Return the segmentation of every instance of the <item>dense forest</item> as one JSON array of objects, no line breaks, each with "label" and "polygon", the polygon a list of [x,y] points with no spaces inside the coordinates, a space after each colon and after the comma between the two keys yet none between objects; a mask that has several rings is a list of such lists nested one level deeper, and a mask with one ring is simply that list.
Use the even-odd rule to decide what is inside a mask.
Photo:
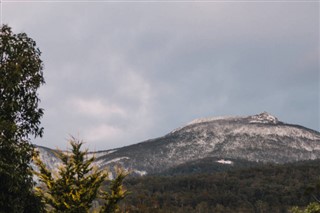
[{"label": "dense forest", "polygon": [[316,160],[280,165],[272,165],[272,164],[238,170],[207,173],[174,175],[170,176],[166,175],[156,175],[137,178],[127,178],[126,185],[131,194],[122,205],[122,209],[131,212],[199,212],[203,213],[208,212],[287,212],[294,206],[307,206],[310,202],[315,201],[318,192],[316,188],[319,180],[320,172],[319,164],[320,160]]}]

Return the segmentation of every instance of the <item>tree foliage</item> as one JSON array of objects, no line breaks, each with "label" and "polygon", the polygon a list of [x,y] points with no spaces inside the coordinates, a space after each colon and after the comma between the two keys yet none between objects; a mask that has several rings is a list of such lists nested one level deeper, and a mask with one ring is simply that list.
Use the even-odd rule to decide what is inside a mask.
[{"label": "tree foliage", "polygon": [[294,213],[320,213],[320,204],[317,202],[313,202],[309,204],[306,208],[302,210],[297,207],[292,208],[291,212]]},{"label": "tree foliage", "polygon": [[1,96],[0,108],[1,112],[0,117],[1,136],[7,139],[16,139],[27,138],[27,135],[42,136],[43,128],[39,127],[41,118],[43,114],[43,109],[38,108],[39,99],[37,95],[37,89],[44,83],[43,72],[42,73],[43,65],[40,58],[41,52],[36,46],[36,42],[30,38],[25,33],[13,34],[9,26],[4,25],[1,29],[0,34],[0,98]]},{"label": "tree foliage", "polygon": [[313,201],[308,204],[305,208],[301,208],[297,207],[297,206],[291,209],[292,213],[320,213],[320,202],[319,198],[320,190],[320,183],[319,179],[318,179],[315,185],[309,185],[311,186],[307,187],[306,194],[312,195]]},{"label": "tree foliage", "polygon": [[35,41],[30,38],[24,33],[14,34],[9,26],[3,25],[0,29],[0,184],[0,211],[7,212],[29,212],[31,207],[35,213],[34,201],[38,200],[34,196],[32,192],[33,185],[31,169],[29,165],[33,152],[33,148],[29,141],[31,134],[35,137],[42,136],[43,130],[40,126],[40,119],[43,114],[43,110],[38,107],[39,99],[37,95],[37,89],[44,83],[43,72],[42,74],[43,65],[40,58],[41,52],[36,46]]},{"label": "tree foliage", "polygon": [[[311,202],[314,202],[314,196],[310,195],[306,190],[311,184],[317,182],[320,175],[319,159],[314,161],[299,162],[282,165],[276,165],[268,164],[257,167],[228,171],[210,173],[206,173],[175,175],[171,176],[167,174],[163,176],[159,174],[130,179],[126,180],[126,187],[132,194],[126,198],[125,206],[120,204],[121,209],[125,209],[131,212],[137,212],[141,213],[146,212],[162,213],[179,212],[219,212],[223,213],[244,212],[270,212],[279,213],[292,212],[292,206],[298,206],[296,210],[303,209]],[[307,207],[307,211],[299,211],[294,213],[314,213],[319,212],[319,204],[315,203]],[[320,192],[313,192],[315,196]]]},{"label": "tree foliage", "polygon": [[115,179],[110,183],[110,192],[100,192],[100,187],[103,182],[108,180],[108,174],[105,172],[97,170],[92,164],[95,157],[87,158],[87,151],[81,151],[81,147],[83,143],[72,139],[70,142],[72,148],[70,153],[60,152],[59,151],[58,156],[61,160],[63,165],[59,169],[58,175],[55,178],[53,172],[46,168],[45,164],[41,160],[39,156],[34,158],[34,162],[39,167],[39,172],[35,172],[42,184],[36,188],[37,192],[43,199],[49,212],[66,212],[71,213],[88,212],[92,206],[94,200],[100,198],[105,202],[104,206],[99,210],[102,212],[116,212],[118,208],[118,202],[126,196],[126,191],[123,190],[122,185],[123,180],[126,174],[122,172],[118,173]]},{"label": "tree foliage", "polygon": [[110,185],[109,186],[109,190],[103,191],[101,191],[101,196],[100,196],[105,202],[105,203],[102,208],[101,212],[106,213],[115,212],[120,212],[120,209],[118,203],[122,200],[128,195],[128,191],[123,188],[123,184],[122,184],[124,180],[128,173],[124,173],[122,169],[116,167],[116,171],[117,175],[115,179],[111,181]]}]

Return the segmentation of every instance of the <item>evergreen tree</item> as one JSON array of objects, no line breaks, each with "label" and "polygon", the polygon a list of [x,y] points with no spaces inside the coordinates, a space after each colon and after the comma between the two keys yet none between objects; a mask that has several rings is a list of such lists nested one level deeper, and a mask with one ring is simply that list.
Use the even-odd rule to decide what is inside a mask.
[{"label": "evergreen tree", "polygon": [[[66,212],[70,213],[87,212],[92,206],[92,202],[99,197],[99,190],[102,183],[108,179],[107,173],[98,170],[92,166],[94,159],[94,157],[87,159],[87,150],[81,152],[81,147],[83,143],[72,139],[70,143],[72,147],[71,153],[58,152],[58,156],[61,160],[63,165],[59,169],[58,176],[54,177],[51,171],[48,170],[45,165],[38,156],[34,158],[34,163],[39,167],[39,172],[35,172],[42,184],[35,189],[43,199],[46,206],[47,211],[52,212]],[[110,213],[117,209],[117,203],[124,198],[126,192],[122,188],[122,182],[125,176],[125,175],[122,171],[111,184],[111,196],[104,192],[102,199],[105,199],[106,204],[104,209],[110,209],[106,212]]]},{"label": "evergreen tree", "polygon": [[36,47],[36,43],[24,33],[14,34],[6,24],[0,27],[0,212],[30,212],[30,206],[34,206],[32,212],[38,211],[39,204],[32,191],[33,185],[30,163],[33,152],[33,147],[30,143],[29,138],[32,134],[35,137],[42,136],[43,128],[39,127],[41,118],[43,114],[43,110],[38,107],[39,98],[37,96],[37,90],[40,85],[44,84],[44,80],[42,71],[43,67],[40,57],[41,51]]},{"label": "evergreen tree", "polygon": [[104,191],[100,192],[102,193],[101,197],[105,202],[105,203],[101,211],[101,212],[106,213],[115,212],[120,212],[120,209],[118,203],[122,200],[128,195],[128,191],[124,190],[122,184],[124,179],[127,175],[127,173],[124,173],[120,168],[116,168],[117,177],[113,180],[111,182],[109,186],[109,190],[108,191]]},{"label": "evergreen tree", "polygon": [[302,210],[297,207],[292,208],[291,211],[293,213],[320,213],[320,206],[319,202],[313,202],[309,204],[306,208]]}]

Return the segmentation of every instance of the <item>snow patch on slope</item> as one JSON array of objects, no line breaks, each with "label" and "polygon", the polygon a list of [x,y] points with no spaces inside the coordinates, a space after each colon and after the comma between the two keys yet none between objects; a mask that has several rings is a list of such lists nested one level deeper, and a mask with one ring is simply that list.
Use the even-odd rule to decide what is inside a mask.
[{"label": "snow patch on slope", "polygon": [[204,118],[196,119],[192,121],[186,125],[182,127],[180,127],[172,131],[171,133],[174,133],[178,131],[187,126],[204,123],[208,122],[225,120],[226,121],[230,121],[234,120],[234,121],[242,119],[248,119],[249,121],[249,123],[259,123],[266,124],[268,123],[275,124],[279,123],[279,120],[274,116],[266,112],[264,112],[259,114],[251,116],[223,116]]},{"label": "snow patch on slope", "polygon": [[108,161],[102,160],[104,159],[96,161],[93,163],[100,168],[104,167],[109,164],[116,162],[118,162],[122,160],[127,160],[131,158],[128,157],[117,157],[119,158],[115,158]]},{"label": "snow patch on slope", "polygon": [[[37,147],[36,150],[39,151],[39,156],[42,162],[47,166],[49,170],[53,171],[57,171],[60,166],[62,165],[62,161],[55,155],[53,151],[51,152],[46,150],[46,149],[39,147]],[[35,165],[34,167],[36,167]]]},{"label": "snow patch on slope", "polygon": [[298,138],[304,138],[312,140],[319,140],[320,138],[320,137],[308,131],[302,131],[299,129],[294,127],[288,126],[284,126],[278,127],[280,126],[263,127],[255,128],[251,128],[247,126],[241,126],[232,130],[233,135],[234,134],[247,134],[251,136],[256,136],[261,135],[259,136],[273,135],[285,137],[285,136],[289,137]]},{"label": "snow patch on slope", "polygon": [[146,171],[142,171],[138,170],[134,169],[136,170],[133,170],[133,172],[141,176],[143,176],[147,174],[147,172]]},{"label": "snow patch on slope", "polygon": [[220,120],[231,120],[244,118],[245,117],[237,116],[217,116],[219,117],[204,118],[196,119],[187,124],[187,125],[191,125],[196,124],[208,122]]},{"label": "snow patch on slope", "polygon": [[119,158],[115,158],[106,162],[105,164],[110,164],[111,163],[120,161],[124,159],[131,159],[128,157],[117,157]]},{"label": "snow patch on slope", "polygon": [[215,161],[221,164],[227,164],[232,165],[233,163],[233,161],[221,159],[217,161]]},{"label": "snow patch on slope", "polygon": [[184,128],[184,127],[196,124],[204,123],[209,122],[221,120],[235,120],[244,118],[246,117],[238,116],[217,116],[219,117],[214,117],[204,118],[196,119],[188,123],[184,126],[177,128],[170,132],[170,133],[174,133]]},{"label": "snow patch on slope", "polygon": [[91,152],[86,155],[88,158],[94,157],[95,158],[99,158],[99,157],[113,153],[117,151],[117,149],[112,149],[114,150],[103,151],[95,152]]}]

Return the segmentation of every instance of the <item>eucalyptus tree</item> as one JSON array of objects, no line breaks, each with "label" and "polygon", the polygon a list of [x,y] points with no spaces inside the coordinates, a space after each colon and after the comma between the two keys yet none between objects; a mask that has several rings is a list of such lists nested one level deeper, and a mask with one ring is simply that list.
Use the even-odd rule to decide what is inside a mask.
[{"label": "eucalyptus tree", "polygon": [[30,137],[41,137],[43,133],[43,129],[40,125],[40,119],[43,114],[43,109],[39,108],[39,100],[37,91],[40,86],[45,83],[43,75],[43,63],[40,58],[41,54],[40,50],[36,46],[36,42],[25,33],[14,34],[9,26],[4,25],[0,27],[0,184],[0,211],[5,212],[36,212],[38,206],[34,205],[37,200],[33,193],[33,182],[30,164],[33,153],[33,147],[30,142]]}]

